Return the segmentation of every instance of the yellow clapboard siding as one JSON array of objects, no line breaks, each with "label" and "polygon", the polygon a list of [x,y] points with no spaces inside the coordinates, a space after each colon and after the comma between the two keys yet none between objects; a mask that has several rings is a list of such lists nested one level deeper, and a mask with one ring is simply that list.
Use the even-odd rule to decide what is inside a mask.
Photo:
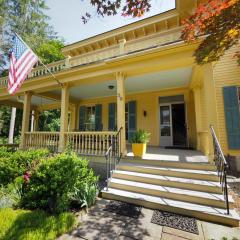
[{"label": "yellow clapboard siding", "polygon": [[218,121],[219,137],[220,143],[222,146],[224,153],[227,154],[236,155],[234,156],[240,155],[240,150],[229,150],[228,148],[228,144],[226,128],[224,108],[223,89],[223,87],[228,86],[240,86],[240,68],[237,63],[235,58],[233,57],[235,53],[239,48],[239,46],[234,46],[226,52],[226,53],[214,66],[213,79],[214,77],[216,95],[217,109],[217,117]]}]

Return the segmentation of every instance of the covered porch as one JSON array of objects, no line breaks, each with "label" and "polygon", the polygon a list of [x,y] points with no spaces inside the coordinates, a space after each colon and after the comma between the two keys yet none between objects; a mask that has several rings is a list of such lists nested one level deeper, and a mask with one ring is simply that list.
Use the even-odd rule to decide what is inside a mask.
[{"label": "covered porch", "polygon": [[[139,129],[143,129],[151,133],[149,146],[158,147],[181,147],[198,150],[208,157],[213,151],[210,128],[210,124],[214,124],[218,135],[215,110],[215,100],[211,96],[213,85],[213,68],[211,64],[200,67],[194,64],[192,54],[194,46],[184,46],[180,43],[176,43],[167,47],[167,51],[152,49],[146,50],[147,54],[138,53],[133,56],[119,57],[115,59],[105,60],[101,63],[96,63],[78,66],[70,69],[66,68],[56,73],[59,83],[38,69],[34,71],[36,77],[28,79],[17,96],[1,96],[1,104],[23,108],[23,114],[20,147],[24,149],[31,148],[47,147],[56,152],[63,152],[68,145],[75,151],[81,154],[98,155],[104,155],[111,145],[117,144],[119,150],[123,156],[127,155],[127,146],[135,132]],[[53,109],[61,109],[59,130],[55,132],[44,132],[39,130],[39,116],[41,112]]]},{"label": "covered porch", "polygon": [[[204,73],[196,67],[191,66],[159,71],[148,72],[138,75],[128,76],[122,72],[114,73],[115,80],[111,79],[107,80],[103,77],[93,82],[88,82],[62,85],[49,91],[39,92],[25,92],[24,97],[12,98],[12,101],[21,101],[23,105],[23,117],[21,143],[20,147],[25,149],[32,148],[48,148],[52,151],[57,152],[65,151],[66,147],[70,147],[79,154],[103,156],[112,144],[122,155],[127,156],[131,155],[128,145],[134,133],[139,129],[144,129],[150,133],[149,151],[145,158],[158,158],[163,152],[171,155],[174,149],[163,149],[171,147],[200,150],[203,155],[210,155],[211,139],[208,123],[211,119],[205,119],[209,107],[205,104],[209,97],[203,83],[205,78],[199,80],[199,76]],[[39,114],[43,111],[57,108],[61,110],[60,129],[56,132],[45,132],[39,131]],[[201,157],[197,157],[201,152],[188,151],[184,152],[191,154],[193,161],[206,161]],[[182,161],[189,161],[186,156],[180,157]],[[31,124],[29,124],[30,114],[31,112]]]}]

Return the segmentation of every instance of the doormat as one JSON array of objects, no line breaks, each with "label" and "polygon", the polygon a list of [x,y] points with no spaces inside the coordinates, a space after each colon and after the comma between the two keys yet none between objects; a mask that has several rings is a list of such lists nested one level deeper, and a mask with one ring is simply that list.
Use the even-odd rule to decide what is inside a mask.
[{"label": "doormat", "polygon": [[179,146],[165,146],[165,149],[172,149],[185,150],[193,150],[195,149],[191,147]]},{"label": "doormat", "polygon": [[104,211],[107,211],[115,213],[121,215],[133,218],[138,219],[141,214],[142,207],[137,205],[126,203],[118,201],[110,201],[106,206],[104,209]]},{"label": "doormat", "polygon": [[151,221],[152,223],[177,229],[195,234],[199,235],[199,233],[197,224],[197,220],[194,218],[181,215],[173,213],[163,211],[155,210],[152,217]]}]

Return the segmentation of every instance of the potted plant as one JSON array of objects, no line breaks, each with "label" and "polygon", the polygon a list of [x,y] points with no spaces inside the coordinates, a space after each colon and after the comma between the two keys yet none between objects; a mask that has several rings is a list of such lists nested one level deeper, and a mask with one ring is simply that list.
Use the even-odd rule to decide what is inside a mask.
[{"label": "potted plant", "polygon": [[133,136],[131,140],[132,146],[132,150],[135,157],[141,157],[141,159],[146,152],[146,145],[149,141],[150,135],[147,131],[139,129]]}]

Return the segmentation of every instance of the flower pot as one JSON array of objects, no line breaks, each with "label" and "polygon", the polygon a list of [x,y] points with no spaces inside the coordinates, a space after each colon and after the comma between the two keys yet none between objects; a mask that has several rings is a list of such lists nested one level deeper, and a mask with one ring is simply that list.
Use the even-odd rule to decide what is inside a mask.
[{"label": "flower pot", "polygon": [[141,157],[141,159],[146,152],[146,143],[132,143],[132,150],[135,158],[136,157]]}]

